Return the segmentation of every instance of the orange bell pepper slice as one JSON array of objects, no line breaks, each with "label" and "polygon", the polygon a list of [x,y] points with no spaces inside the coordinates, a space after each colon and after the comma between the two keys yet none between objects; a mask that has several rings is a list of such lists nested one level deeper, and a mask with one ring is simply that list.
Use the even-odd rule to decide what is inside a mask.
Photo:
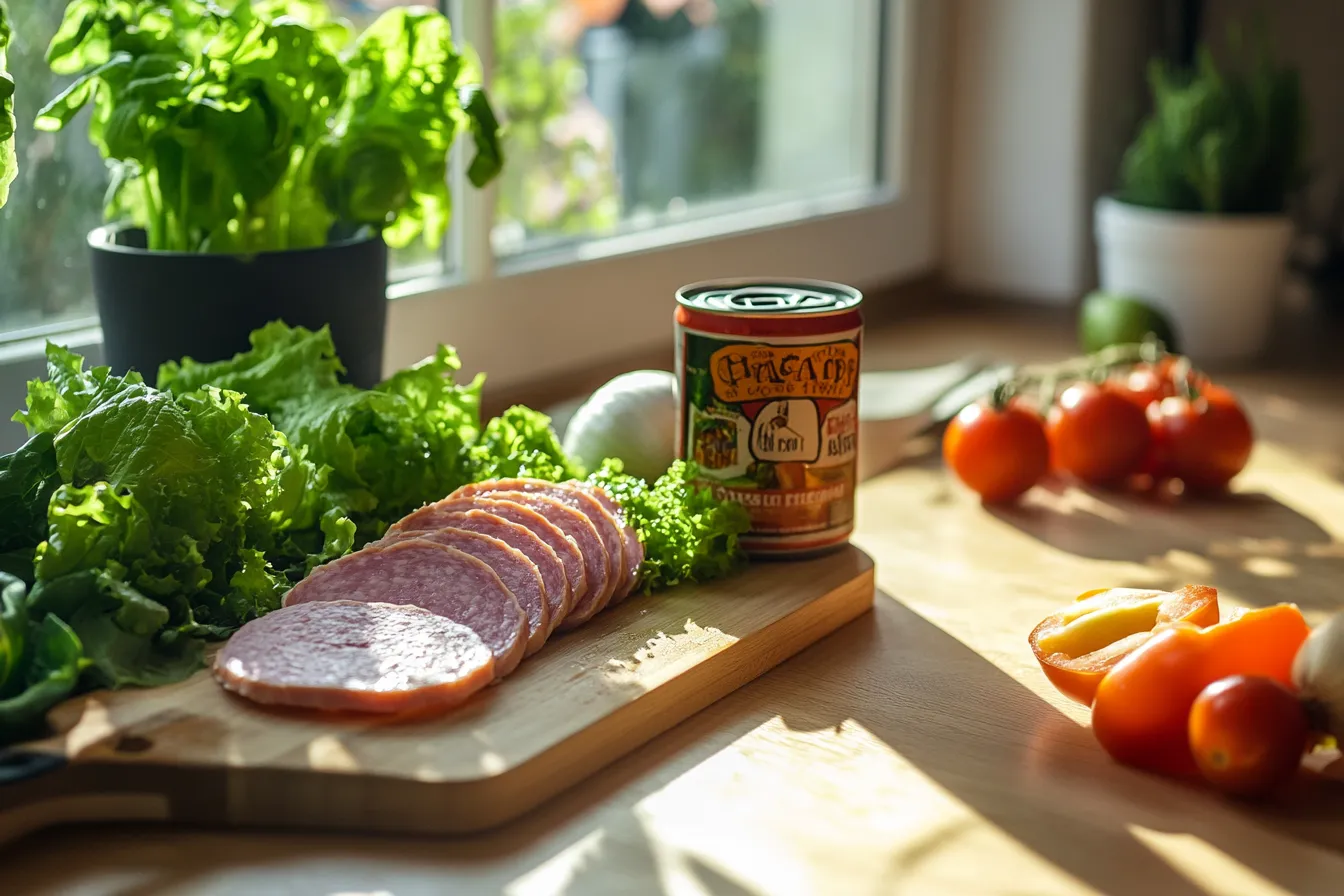
[{"label": "orange bell pepper slice", "polygon": [[1092,726],[1099,743],[1117,762],[1176,776],[1192,776],[1198,773],[1188,742],[1188,719],[1195,700],[1204,687],[1230,675],[1262,675],[1292,687],[1291,671],[1293,660],[1311,630],[1299,609],[1294,604],[1281,604],[1259,609],[1232,612],[1227,620],[1203,629],[1187,623],[1177,623],[1154,635],[1150,640],[1114,666],[1098,686],[1092,708]]},{"label": "orange bell pepper slice", "polygon": [[1072,604],[1040,622],[1029,636],[1030,646],[1045,675],[1061,693],[1084,705],[1090,705],[1102,679],[1116,664],[1152,638],[1156,629],[1178,621],[1203,627],[1219,622],[1219,609],[1216,589],[1192,584],[1174,592],[1120,588],[1107,589],[1085,592]]}]

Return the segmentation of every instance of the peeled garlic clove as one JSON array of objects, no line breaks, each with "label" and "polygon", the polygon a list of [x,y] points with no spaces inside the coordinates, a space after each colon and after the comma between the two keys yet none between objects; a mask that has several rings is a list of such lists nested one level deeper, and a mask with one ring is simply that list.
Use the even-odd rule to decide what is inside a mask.
[{"label": "peeled garlic clove", "polygon": [[1292,670],[1293,682],[1300,698],[1306,706],[1315,728],[1320,728],[1344,743],[1344,614],[1334,616],[1313,630],[1297,653]]}]

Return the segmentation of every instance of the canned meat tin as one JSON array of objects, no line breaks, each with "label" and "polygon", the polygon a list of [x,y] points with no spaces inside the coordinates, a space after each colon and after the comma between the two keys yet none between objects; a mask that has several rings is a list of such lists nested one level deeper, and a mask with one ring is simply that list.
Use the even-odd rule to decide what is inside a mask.
[{"label": "canned meat tin", "polygon": [[679,393],[678,456],[698,464],[699,483],[746,506],[753,524],[741,543],[752,556],[807,556],[847,543],[853,527],[857,464],[858,422],[857,400],[862,334],[861,293],[849,287],[821,281],[783,279],[694,283],[677,291],[676,362]]}]

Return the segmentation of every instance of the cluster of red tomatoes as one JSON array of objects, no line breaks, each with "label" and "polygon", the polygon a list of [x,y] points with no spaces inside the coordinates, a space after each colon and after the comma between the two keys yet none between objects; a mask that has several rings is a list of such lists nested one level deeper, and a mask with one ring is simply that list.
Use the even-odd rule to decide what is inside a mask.
[{"label": "cluster of red tomatoes", "polygon": [[1253,429],[1233,392],[1212,382],[1176,356],[1166,356],[1154,362],[1136,364],[1099,382],[1083,380],[1067,385],[1043,411],[1022,392],[1000,389],[994,397],[968,406],[948,425],[943,442],[944,459],[957,476],[988,503],[1011,502],[1054,470],[1096,486],[1117,486],[1144,476],[1145,483],[1179,479],[1189,491],[1218,491],[1246,466],[1253,444]]}]

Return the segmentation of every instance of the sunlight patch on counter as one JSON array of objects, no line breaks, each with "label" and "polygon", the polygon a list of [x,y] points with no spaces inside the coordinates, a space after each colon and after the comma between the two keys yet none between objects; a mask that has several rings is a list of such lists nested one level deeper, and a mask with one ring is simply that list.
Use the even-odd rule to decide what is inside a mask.
[{"label": "sunlight patch on counter", "polygon": [[[1040,893],[1079,893],[1079,883],[993,826],[853,718],[815,729],[795,729],[776,716],[636,804],[633,811],[655,862],[662,892],[681,895],[723,892],[798,894],[822,892],[896,892],[906,888],[943,892],[980,892],[987,882],[976,874],[977,857],[993,853],[998,880],[1029,879],[1045,883]],[[714,812],[705,812],[707,798],[712,798]]]},{"label": "sunlight patch on counter", "polygon": [[1129,825],[1129,830],[1137,839],[1198,887],[1212,893],[1236,893],[1240,896],[1292,896],[1291,892],[1269,880],[1230,855],[1196,836],[1189,834],[1160,832],[1137,825]]},{"label": "sunlight patch on counter", "polygon": [[601,857],[605,830],[599,829],[591,832],[547,861],[507,885],[503,892],[508,896],[560,896],[569,892],[583,870]]}]

